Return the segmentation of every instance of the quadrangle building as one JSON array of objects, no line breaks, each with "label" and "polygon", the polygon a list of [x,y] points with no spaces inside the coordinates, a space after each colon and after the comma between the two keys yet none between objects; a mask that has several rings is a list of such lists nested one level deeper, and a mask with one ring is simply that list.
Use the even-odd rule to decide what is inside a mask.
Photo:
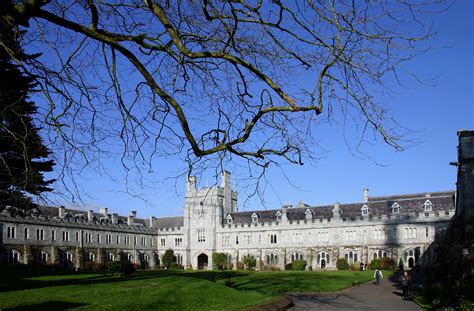
[{"label": "quadrangle building", "polygon": [[373,258],[390,257],[397,263],[401,257],[406,267],[429,264],[436,256],[435,240],[444,234],[455,212],[455,191],[375,197],[370,197],[367,189],[363,194],[363,202],[350,204],[336,204],[329,206],[312,206],[299,202],[295,207],[288,205],[273,210],[237,211],[237,193],[232,190],[230,172],[223,172],[221,186],[198,188],[194,176],[187,179],[184,215],[180,217],[155,218],[141,219],[134,210],[127,216],[120,216],[103,208],[98,212],[41,206],[28,213],[9,206],[0,214],[0,259],[3,264],[20,263],[36,263],[55,264],[68,269],[83,269],[87,262],[102,263],[116,259],[119,252],[123,251],[131,261],[146,269],[158,269],[163,253],[169,249],[174,250],[177,262],[187,269],[212,269],[212,252],[226,253],[230,266],[236,269],[247,255],[257,259],[257,269],[281,268],[296,259],[304,259],[313,270],[324,269],[336,269],[336,259],[346,258],[349,263],[369,263]]}]

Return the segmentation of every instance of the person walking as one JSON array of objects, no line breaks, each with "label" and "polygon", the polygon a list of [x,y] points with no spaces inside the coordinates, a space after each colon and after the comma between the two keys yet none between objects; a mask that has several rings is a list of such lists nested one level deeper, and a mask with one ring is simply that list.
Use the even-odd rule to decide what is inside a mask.
[{"label": "person walking", "polygon": [[376,281],[376,285],[380,285],[380,281],[382,277],[383,279],[383,275],[382,272],[378,269],[376,269],[374,273],[374,277]]},{"label": "person walking", "polygon": [[404,271],[402,275],[399,279],[401,284],[403,295],[403,299],[405,300],[409,299],[408,288],[409,290],[410,281],[410,277],[408,273],[408,271]]}]

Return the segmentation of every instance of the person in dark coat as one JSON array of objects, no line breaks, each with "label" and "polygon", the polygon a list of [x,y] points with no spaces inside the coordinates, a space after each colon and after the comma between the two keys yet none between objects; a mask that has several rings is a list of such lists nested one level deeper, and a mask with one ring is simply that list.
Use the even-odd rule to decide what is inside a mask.
[{"label": "person in dark coat", "polygon": [[403,295],[403,299],[406,300],[409,298],[408,289],[409,291],[410,280],[411,282],[410,277],[407,271],[404,271],[402,275],[399,279],[401,284]]}]

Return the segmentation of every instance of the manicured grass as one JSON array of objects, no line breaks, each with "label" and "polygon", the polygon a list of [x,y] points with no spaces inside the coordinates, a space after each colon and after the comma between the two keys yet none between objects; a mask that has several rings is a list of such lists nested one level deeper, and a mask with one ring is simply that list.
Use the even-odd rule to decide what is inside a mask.
[{"label": "manicured grass", "polygon": [[352,282],[364,282],[372,279],[373,271],[356,272],[342,271],[315,272],[305,271],[255,272],[228,271],[224,272],[178,271],[140,271],[126,279],[104,274],[79,274],[71,273],[67,274],[4,267],[0,268],[0,309],[29,310],[53,310],[73,308],[85,310],[143,310],[147,309],[188,310],[237,310],[250,306],[269,302],[279,299],[284,292],[320,292],[340,290],[351,286]]}]

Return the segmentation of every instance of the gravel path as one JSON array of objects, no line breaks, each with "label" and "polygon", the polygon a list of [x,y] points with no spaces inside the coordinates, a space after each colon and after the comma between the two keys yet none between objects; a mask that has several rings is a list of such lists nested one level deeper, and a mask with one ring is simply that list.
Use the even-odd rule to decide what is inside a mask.
[{"label": "gravel path", "polygon": [[311,294],[297,293],[286,295],[293,301],[294,306],[289,309],[294,311],[313,310],[345,310],[349,309],[356,310],[381,310],[385,311],[398,310],[409,311],[422,310],[417,304],[412,301],[403,300],[401,296],[401,290],[398,286],[398,275],[388,278],[384,278],[378,286],[371,282],[352,287],[339,292]]}]

